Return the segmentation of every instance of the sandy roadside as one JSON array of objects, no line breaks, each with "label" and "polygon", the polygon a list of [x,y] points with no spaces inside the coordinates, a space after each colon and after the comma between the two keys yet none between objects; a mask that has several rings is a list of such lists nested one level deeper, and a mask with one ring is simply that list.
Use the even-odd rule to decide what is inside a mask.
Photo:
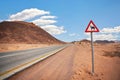
[{"label": "sandy roadside", "polygon": [[95,69],[95,73],[93,77],[91,74],[91,63],[92,65],[91,60],[91,50],[90,45],[82,45],[84,46],[77,45],[77,46],[79,49],[78,54],[77,52],[77,56],[76,54],[74,60],[74,65],[73,69],[74,73],[73,78],[72,80],[120,80],[120,57],[110,57],[102,56],[106,53],[103,51],[107,51],[111,52],[116,50],[115,49],[114,45],[117,45],[115,44],[109,44],[105,45],[105,44],[103,45],[95,45],[95,63],[94,61]]},{"label": "sandy roadside", "polygon": [[73,71],[72,70],[74,57],[72,56],[74,56],[74,52],[75,50],[74,46],[70,46],[72,47],[69,47],[52,56],[44,60],[39,63],[34,65],[27,69],[22,71],[19,73],[13,76],[6,80],[70,80],[72,76]]},{"label": "sandy roadside", "polygon": [[91,52],[90,45],[86,44],[78,44],[70,46],[69,47],[48,58],[34,65],[27,69],[20,72],[6,80],[120,80],[120,57],[114,56],[116,57],[104,56],[104,55],[106,51],[113,51],[117,50],[115,48],[116,45],[112,44],[106,45],[95,45],[95,73],[93,77],[91,74]]},{"label": "sandy roadside", "polygon": [[0,44],[0,52],[6,52],[10,51],[23,50],[35,48],[40,48],[45,47],[52,46],[52,44]]}]

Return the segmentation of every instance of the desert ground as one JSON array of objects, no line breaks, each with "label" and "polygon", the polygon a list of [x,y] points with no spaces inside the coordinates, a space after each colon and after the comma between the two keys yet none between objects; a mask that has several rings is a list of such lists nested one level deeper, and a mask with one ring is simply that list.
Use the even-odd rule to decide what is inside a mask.
[{"label": "desert ground", "polygon": [[73,44],[70,46],[61,51],[54,55],[26,69],[8,78],[7,80],[120,80],[120,43],[116,43],[102,44],[94,44],[95,62],[94,61],[95,69],[95,73],[93,76],[91,73],[91,47],[89,43],[80,43],[82,44],[76,43],[78,44]]}]

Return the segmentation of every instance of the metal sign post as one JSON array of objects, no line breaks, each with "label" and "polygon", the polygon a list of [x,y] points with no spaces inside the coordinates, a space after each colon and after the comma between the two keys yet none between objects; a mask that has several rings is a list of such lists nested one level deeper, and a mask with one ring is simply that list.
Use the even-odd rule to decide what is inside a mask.
[{"label": "metal sign post", "polygon": [[91,32],[91,44],[92,56],[92,75],[94,75],[94,52],[93,39],[93,34],[92,33],[94,32]]},{"label": "metal sign post", "polygon": [[94,75],[94,49],[93,36],[93,32],[99,32],[99,30],[96,26],[92,20],[91,20],[88,25],[85,31],[86,32],[90,32],[91,34],[91,49],[92,53],[91,51],[92,57],[92,75]]}]

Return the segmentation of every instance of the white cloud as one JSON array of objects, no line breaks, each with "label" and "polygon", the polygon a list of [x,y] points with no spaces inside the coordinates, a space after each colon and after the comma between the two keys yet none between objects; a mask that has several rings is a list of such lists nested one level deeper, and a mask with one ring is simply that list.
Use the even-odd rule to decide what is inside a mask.
[{"label": "white cloud", "polygon": [[[41,27],[45,30],[51,34],[57,35],[60,34],[67,32],[66,31],[63,26],[60,27],[55,25],[55,24],[57,21],[53,19],[58,18],[55,16],[51,16],[49,11],[46,11],[35,8],[29,8],[31,9],[26,9],[22,11],[15,14],[10,15],[10,18],[9,16],[8,21],[24,21],[28,20]],[[38,18],[39,17],[41,18]]]},{"label": "white cloud", "polygon": [[[117,36],[116,36],[112,34],[93,34],[94,41],[97,40],[106,40],[110,41],[113,40],[117,40]],[[86,39],[90,40],[90,34],[89,37]]]},{"label": "white cloud", "polygon": [[77,34],[75,33],[71,33],[73,34],[69,34],[69,36],[75,36]]},{"label": "white cloud", "polygon": [[42,16],[41,19],[51,19],[58,18],[56,16]]},{"label": "white cloud", "polygon": [[72,33],[70,34],[68,35],[73,37],[74,36],[78,36],[80,35],[76,33]]},{"label": "white cloud", "polygon": [[56,23],[58,21],[52,20],[47,20],[41,19],[37,19],[31,22],[33,22],[34,23],[41,26],[43,25],[47,25]]},{"label": "white cloud", "polygon": [[[103,28],[102,31],[101,29],[99,33],[94,33],[93,35],[94,41],[97,40],[110,40],[108,41],[114,40],[118,40],[119,38],[118,34],[120,33],[120,26],[116,26],[118,27],[108,28]],[[90,33],[86,33],[84,34],[88,36],[87,40],[88,38],[90,41]]]},{"label": "white cloud", "polygon": [[42,28],[47,31],[47,32],[51,34],[56,35],[64,33],[66,33],[66,29],[65,31],[63,26],[59,27],[54,25],[47,25],[45,26],[41,26],[41,28]]},{"label": "white cloud", "polygon": [[0,22],[4,21],[0,19]]},{"label": "white cloud", "polygon": [[83,33],[88,36],[91,34],[89,33]]},{"label": "white cloud", "polygon": [[8,20],[12,21],[17,20],[18,20],[22,21],[31,19],[37,16],[48,14],[50,14],[50,12],[42,10],[40,10],[36,8],[29,8],[31,9],[26,9],[22,11],[15,14],[13,14],[10,16]]},{"label": "white cloud", "polygon": [[120,31],[120,26],[116,26],[118,27],[108,28],[104,28],[100,31],[103,33],[119,33]]}]

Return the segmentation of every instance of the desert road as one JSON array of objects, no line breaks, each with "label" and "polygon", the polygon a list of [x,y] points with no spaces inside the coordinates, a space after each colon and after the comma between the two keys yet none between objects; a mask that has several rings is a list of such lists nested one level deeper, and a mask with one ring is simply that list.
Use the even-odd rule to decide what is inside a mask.
[{"label": "desert road", "polygon": [[[35,64],[26,68],[18,72],[17,73],[5,79],[5,80],[120,80],[120,58],[119,57],[108,57],[108,56],[103,56],[104,53],[104,51],[110,51],[110,50],[113,51],[116,50],[116,47],[114,47],[115,46],[115,44],[106,44],[106,45],[99,45],[98,43],[97,45],[94,46],[95,47],[95,73],[94,76],[93,75],[91,75],[91,48],[90,45],[85,43],[85,44],[71,44],[71,45],[64,45],[62,46],[62,45],[61,46],[53,46],[53,47],[49,47],[50,48],[34,49],[29,51],[28,53],[27,51],[23,51],[23,52],[21,52],[21,55],[22,55],[22,53],[24,53],[25,54],[25,56],[23,56],[23,58],[24,60],[20,59],[21,57],[12,57],[12,59],[7,61],[8,62],[12,60],[14,60],[14,61],[12,61],[13,62],[13,64],[15,64],[19,62],[19,64],[22,62],[19,62],[19,61],[23,61],[24,62],[25,61],[26,62],[28,60],[24,59],[24,57],[29,57],[27,59],[29,59],[30,60],[32,55],[33,56],[34,53],[36,56],[34,56],[34,58],[38,58],[31,61],[15,68],[19,69],[19,67],[22,68],[23,65],[25,67],[25,65],[30,63],[38,62]],[[5,57],[7,58],[9,56],[10,57],[10,55],[8,55],[9,53],[3,53],[7,55],[4,55],[1,53],[1,57],[0,57],[0,72],[2,71],[2,72],[5,72],[2,70],[7,69],[8,65],[9,67],[13,65],[9,63],[5,63],[8,64],[7,66],[5,65],[5,66],[1,66],[4,65],[4,64],[6,61],[3,60],[1,60],[2,58],[5,58]],[[49,50],[50,52],[52,51],[53,54],[53,50],[57,53],[51,56],[46,58],[47,58],[41,61],[39,60],[47,55],[52,53],[47,53]],[[19,56],[21,56],[19,55],[20,54],[18,50],[17,54],[14,54],[14,53],[10,53],[12,56],[14,56],[18,54]],[[14,69],[12,69],[12,70],[8,71],[5,73],[0,75],[5,75],[6,73],[8,73],[12,71],[13,73]],[[42,57],[39,57],[38,55],[42,55]],[[29,54],[30,52],[33,53],[33,54]],[[41,54],[39,54],[39,52],[42,52]],[[17,58],[16,60],[13,59]],[[44,55],[43,53],[45,53]],[[18,60],[17,62],[16,60]],[[2,80],[1,78],[0,80]]]},{"label": "desert road", "polygon": [[40,61],[41,60],[42,60],[47,57],[53,54],[54,54],[59,51],[63,49],[69,45],[61,45],[59,46],[53,46],[42,48],[33,49],[27,50],[18,51],[10,52],[6,52],[0,53],[0,79],[3,79],[8,77],[16,73],[17,72],[22,70]]}]

